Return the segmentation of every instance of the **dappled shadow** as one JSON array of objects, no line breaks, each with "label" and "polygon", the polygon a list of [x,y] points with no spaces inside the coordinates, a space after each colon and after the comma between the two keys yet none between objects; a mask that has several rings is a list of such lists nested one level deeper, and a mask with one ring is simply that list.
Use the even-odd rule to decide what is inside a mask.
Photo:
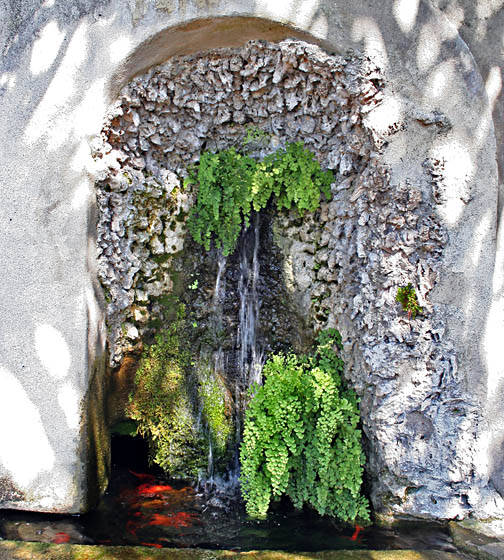
[{"label": "dappled shadow", "polygon": [[[89,0],[76,3],[47,0],[43,3],[10,3],[1,38],[4,55],[0,72],[0,103],[4,114],[9,116],[1,126],[3,164],[0,173],[5,203],[0,211],[3,282],[7,296],[2,303],[2,365],[15,380],[40,419],[56,461],[71,473],[75,455],[75,419],[88,388],[90,368],[102,328],[99,295],[86,255],[93,250],[86,235],[94,228],[87,210],[94,202],[88,174],[88,140],[99,131],[110,93],[136,73],[172,54],[228,44],[226,21],[208,20],[214,16],[245,12],[240,2],[207,3],[204,8],[180,13],[161,12],[153,24],[149,10],[134,28],[127,10]],[[232,40],[241,43],[258,35],[277,40],[297,27],[334,51],[345,52],[350,48],[366,52],[383,67],[393,89],[388,99],[395,98],[399,118],[384,125],[418,127],[415,109],[438,109],[457,120],[453,137],[431,125],[421,157],[444,157],[453,167],[445,172],[445,192],[453,205],[441,204],[439,210],[448,225],[447,263],[430,297],[449,320],[448,338],[454,342],[458,361],[458,377],[446,363],[446,377],[454,376],[463,395],[474,394],[475,417],[491,424],[490,440],[501,446],[502,432],[497,415],[504,391],[497,347],[502,330],[501,305],[497,300],[490,324],[486,323],[493,290],[502,300],[501,257],[493,287],[490,281],[494,251],[497,201],[492,170],[495,148],[491,140],[494,130],[501,147],[504,134],[501,84],[502,50],[492,45],[502,40],[503,4],[496,1],[493,11],[485,12],[486,1],[441,0],[437,3],[454,25],[446,25],[428,3],[399,0],[378,3],[286,2],[281,10],[258,0],[246,6],[246,20],[236,21]],[[60,376],[67,355],[60,347],[51,351],[62,358],[53,365],[43,349],[37,353],[36,331],[43,324],[60,332],[71,359]],[[389,136],[396,162],[413,159],[406,135],[403,145]],[[402,179],[428,183],[417,154],[415,163]],[[207,19],[209,35],[188,21],[196,14]],[[473,482],[477,485],[486,478],[483,466]],[[499,149],[498,162],[502,177],[504,151]],[[482,339],[487,328],[500,335]],[[467,442],[462,442],[458,453],[468,453]],[[492,345],[494,354],[489,360],[487,344]],[[491,105],[485,105],[485,86]],[[268,27],[268,19],[282,23]],[[460,39],[456,30],[470,47],[470,52]],[[473,458],[476,471],[481,458]],[[465,127],[461,112],[467,110]],[[170,33],[161,30],[178,25]],[[471,452],[477,455],[478,440]],[[44,56],[33,48],[44,48]],[[496,459],[495,474],[501,466]],[[484,387],[489,374],[491,385]],[[3,469],[11,470],[3,460]]]}]

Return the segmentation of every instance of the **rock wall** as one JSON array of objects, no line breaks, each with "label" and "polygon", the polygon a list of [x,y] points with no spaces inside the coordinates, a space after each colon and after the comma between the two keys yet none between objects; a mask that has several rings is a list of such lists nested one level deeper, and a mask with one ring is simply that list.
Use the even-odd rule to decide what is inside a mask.
[{"label": "rock wall", "polygon": [[[2,58],[0,65],[0,111],[9,117],[0,121],[1,248],[4,294],[0,327],[1,426],[0,465],[0,503],[2,507],[74,512],[88,508],[94,470],[101,472],[100,486],[106,483],[106,445],[96,444],[107,437],[89,415],[90,394],[104,394],[91,388],[102,385],[104,348],[107,335],[104,323],[105,300],[97,279],[95,181],[89,146],[101,130],[108,105],[116,99],[118,91],[134,77],[175,55],[196,53],[218,47],[241,47],[249,38],[276,41],[295,36],[323,45],[328,52],[365,54],[383,71],[383,102],[366,115],[366,127],[386,140],[379,161],[388,171],[388,201],[395,200],[394,191],[420,190],[423,202],[412,212],[420,222],[431,212],[424,206],[432,203],[432,217],[444,239],[440,268],[433,267],[433,287],[423,303],[436,333],[438,319],[445,328],[440,347],[443,356],[454,355],[449,391],[462,391],[466,416],[457,420],[457,405],[448,420],[434,420],[435,425],[453,424],[460,441],[454,465],[472,463],[474,472],[463,477],[466,487],[447,495],[445,470],[439,478],[446,511],[485,517],[503,512],[495,488],[502,492],[502,442],[504,430],[500,412],[504,373],[500,352],[503,328],[502,249],[496,238],[501,215],[497,199],[498,189],[496,134],[501,139],[502,57],[496,45],[503,11],[498,2],[456,0],[445,2],[388,0],[381,2],[331,0],[273,3],[231,0],[168,2],[157,0],[111,0],[106,3],[88,0],[71,3],[33,1],[0,5]],[[406,460],[394,456],[375,459],[391,465],[384,479],[394,495],[411,486],[402,502],[406,511],[424,515],[428,491],[418,487]],[[431,371],[419,377],[407,367],[385,383],[391,385],[391,405],[402,384],[423,391],[435,376]],[[422,430],[428,435],[436,406],[428,404],[409,420],[403,432],[414,442]],[[393,331],[415,343],[412,352],[431,349],[430,334],[419,342],[412,322],[412,340],[401,322]],[[412,253],[406,260],[400,254],[401,283],[410,271]],[[403,468],[412,474],[402,487],[394,477]],[[419,271],[416,276],[425,294],[431,282]],[[403,233],[411,227],[400,223],[388,233]],[[368,294],[355,303],[366,314]],[[364,193],[348,208],[369,203]],[[403,512],[402,504],[391,503],[389,511]],[[446,418],[447,404],[439,404],[440,415]],[[429,462],[430,444],[421,460]],[[451,506],[459,494],[463,506]],[[364,244],[381,259],[381,251]],[[100,415],[101,401],[91,407]],[[290,250],[286,246],[287,273]],[[358,218],[347,216],[345,225]]]},{"label": "rock wall", "polygon": [[[252,41],[243,49],[214,51],[206,55],[177,58],[138,77],[123,89],[103,131],[103,144],[97,152],[103,172],[97,191],[100,213],[98,245],[100,278],[110,299],[107,307],[111,365],[117,365],[125,352],[135,351],[141,338],[149,334],[149,316],[160,316],[158,298],[173,292],[172,259],[184,247],[185,221],[194,193],[180,189],[180,182],[203,149],[216,150],[242,145],[248,129],[262,131],[266,139],[256,150],[258,156],[285,145],[289,141],[301,141],[315,153],[322,166],[334,170],[333,198],[313,215],[281,214],[274,218],[274,238],[283,255],[284,281],[295,308],[305,317],[310,331],[335,325],[343,333],[348,377],[359,393],[369,461],[368,470],[376,510],[444,518],[464,517],[481,498],[475,490],[477,407],[459,374],[454,346],[446,335],[446,314],[442,307],[434,305],[430,296],[440,277],[448,234],[438,214],[438,206],[446,200],[443,161],[425,159],[423,180],[393,182],[384,154],[394,129],[384,133],[365,118],[382,101],[382,72],[364,58],[327,56],[321,49],[301,42],[285,41],[278,45]],[[413,283],[423,310],[420,316],[409,319],[395,300],[398,288]],[[443,135],[452,127],[444,114],[416,114],[416,120]]]},{"label": "rock wall", "polygon": [[362,123],[362,114],[376,105],[380,96],[373,79],[379,82],[379,74],[370,64],[356,58],[329,57],[318,48],[297,42],[284,42],[279,45],[252,42],[244,49],[233,51],[217,51],[202,57],[178,58],[137,78],[123,90],[103,132],[103,145],[97,145],[96,158],[102,170],[97,193],[100,214],[98,229],[99,277],[110,299],[107,309],[111,348],[111,365],[117,365],[133,336],[142,335],[155,299],[172,290],[173,284],[169,273],[173,256],[184,248],[185,220],[194,198],[193,191],[180,188],[188,166],[198,161],[202,149],[214,151],[234,146],[241,147],[249,129],[264,134],[265,142],[255,148],[258,157],[285,145],[288,141],[301,141],[315,153],[323,167],[335,170],[339,182],[350,188],[358,175],[363,183],[368,175],[360,173],[369,163],[374,142]]}]

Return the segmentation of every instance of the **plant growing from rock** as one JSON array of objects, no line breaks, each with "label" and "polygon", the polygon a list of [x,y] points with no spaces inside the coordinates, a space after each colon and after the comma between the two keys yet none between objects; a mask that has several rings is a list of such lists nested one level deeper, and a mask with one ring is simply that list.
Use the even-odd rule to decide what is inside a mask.
[{"label": "plant growing from rock", "polygon": [[334,349],[341,349],[341,337],[335,329],[329,329],[319,334],[315,350],[312,356],[273,355],[264,366],[265,385],[252,387],[251,400],[246,412],[243,440],[240,455],[242,492],[248,514],[256,518],[265,518],[271,501],[284,495],[289,497],[297,509],[310,504],[319,514],[334,516],[344,521],[369,520],[368,501],[361,493],[364,456],[361,445],[361,433],[357,426],[359,422],[358,400],[354,391],[345,387],[342,381],[343,363]]},{"label": "plant growing from rock", "polygon": [[188,221],[188,228],[194,240],[209,250],[212,239],[225,255],[229,255],[234,249],[243,224],[249,226],[249,218],[252,210],[259,211],[267,206],[270,199],[274,198],[278,209],[295,207],[301,215],[307,211],[312,212],[318,208],[322,193],[329,200],[331,196],[330,187],[333,177],[332,171],[323,171],[312,153],[300,142],[293,142],[258,161],[246,154],[241,153],[233,147],[216,153],[203,152],[198,167],[191,169],[185,185],[198,184],[198,193],[197,200],[190,213]]},{"label": "plant growing from rock", "polygon": [[422,313],[422,308],[419,306],[417,296],[414,288],[412,284],[408,282],[408,285],[399,287],[397,291],[396,298],[397,302],[401,303],[403,311],[407,312],[409,318],[415,319],[417,315]]},{"label": "plant growing from rock", "polygon": [[223,381],[209,369],[202,371],[199,380],[198,395],[201,405],[202,416],[208,430],[209,443],[212,445],[213,451],[217,457],[225,456],[232,432],[232,424],[227,409],[226,396],[226,388]]},{"label": "plant growing from rock", "polygon": [[[177,317],[169,326],[158,333],[153,344],[147,347],[142,355],[135,379],[135,389],[130,398],[127,410],[128,416],[137,422],[137,432],[149,442],[151,460],[173,477],[187,479],[197,479],[200,473],[206,470],[209,445],[212,445],[215,461],[226,459],[229,441],[232,434],[232,422],[227,411],[226,387],[208,368],[194,368],[189,346],[184,308],[181,304]],[[198,422],[198,408],[201,412],[202,423]]]}]

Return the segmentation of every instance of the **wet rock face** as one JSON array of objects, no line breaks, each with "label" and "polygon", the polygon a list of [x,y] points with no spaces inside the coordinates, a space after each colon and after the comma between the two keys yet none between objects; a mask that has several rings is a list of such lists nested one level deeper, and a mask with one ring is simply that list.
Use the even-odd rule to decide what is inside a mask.
[{"label": "wet rock face", "polygon": [[184,248],[185,219],[193,201],[194,192],[181,190],[181,180],[187,173],[187,167],[198,161],[202,150],[218,150],[242,145],[249,127],[262,131],[265,136],[248,144],[249,151],[258,156],[267,154],[290,141],[301,141],[317,155],[323,167],[334,170],[339,183],[343,181],[350,187],[354,178],[368,163],[373,147],[370,133],[362,124],[362,115],[380,101],[379,74],[366,60],[329,56],[316,47],[296,41],[288,41],[277,45],[253,42],[243,49],[222,50],[201,56],[192,56],[175,59],[134,80],[123,90],[95,147],[95,158],[100,168],[97,195],[99,209],[98,244],[99,276],[106,291],[111,363],[115,366],[145,330],[144,326],[157,311],[154,299],[173,290],[172,279],[169,272],[173,256]]},{"label": "wet rock face", "polygon": [[[378,511],[447,518],[461,516],[470,508],[475,412],[459,377],[453,350],[445,336],[443,310],[429,304],[429,295],[439,277],[446,234],[436,216],[437,193],[442,189],[442,170],[439,163],[426,164],[427,180],[421,185],[391,184],[389,171],[380,159],[386,140],[366,124],[366,113],[380,102],[381,79],[378,70],[361,58],[329,56],[318,48],[296,41],[286,41],[276,45],[253,41],[245,47],[174,59],[133,80],[122,92],[95,147],[95,157],[101,168],[97,186],[99,275],[106,294],[111,366],[118,366],[125,354],[139,349],[158,327],[168,297],[185,298],[199,328],[204,328],[216,271],[216,254],[206,254],[186,236],[185,221],[196,194],[180,186],[190,164],[197,162],[202,151],[242,146],[251,125],[266,134],[248,149],[259,157],[291,141],[302,141],[335,176],[332,201],[324,202],[316,213],[300,217],[292,211],[277,214],[264,226],[265,252],[261,264],[266,278],[261,286],[263,333],[259,329],[265,350],[279,348],[285,340],[302,349],[316,329],[335,326],[342,332],[348,377],[360,395],[373,503]],[[395,300],[398,287],[413,283],[424,313],[410,320]],[[232,296],[224,306],[224,344],[231,344],[235,312]],[[233,267],[227,268],[227,285],[232,285]],[[188,286],[197,279],[193,293]]]},{"label": "wet rock face", "polygon": [[[312,325],[310,319],[304,316],[286,289],[282,268],[283,254],[274,242],[271,211],[266,211],[258,216],[253,217],[251,226],[242,232],[235,252],[223,261],[218,288],[216,282],[219,272],[219,252],[213,248],[208,252],[189,238],[185,241],[185,250],[173,259],[170,272],[178,278],[177,300],[184,304],[188,321],[192,325],[191,346],[195,354],[208,356],[221,349],[223,353],[224,373],[228,390],[233,395],[235,383],[240,383],[240,352],[242,341],[240,334],[240,310],[243,299],[240,293],[241,274],[244,267],[248,268],[251,277],[253,273],[254,236],[257,235],[257,274],[256,283],[257,317],[255,317],[255,344],[260,363],[272,352],[287,352],[293,349],[299,352],[307,351],[312,343]],[[253,279],[248,278],[249,290]],[[257,232],[253,225],[257,219]],[[241,390],[246,391],[248,386],[243,386]]]}]

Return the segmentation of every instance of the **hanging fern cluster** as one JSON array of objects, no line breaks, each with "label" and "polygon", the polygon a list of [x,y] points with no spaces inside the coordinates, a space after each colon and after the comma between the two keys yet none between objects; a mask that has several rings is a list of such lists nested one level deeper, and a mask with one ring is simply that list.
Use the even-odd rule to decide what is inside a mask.
[{"label": "hanging fern cluster", "polygon": [[190,170],[186,183],[199,185],[197,200],[191,211],[188,221],[188,228],[194,240],[209,250],[212,239],[226,256],[234,250],[243,223],[248,227],[251,210],[259,211],[264,208],[274,195],[277,207],[289,209],[294,206],[300,213],[316,210],[320,203],[321,193],[330,198],[330,186],[333,179],[332,171],[323,171],[312,153],[300,142],[288,143],[284,149],[280,149],[259,161],[232,148],[215,153],[203,152],[198,167]]},{"label": "hanging fern cluster", "polygon": [[246,412],[243,440],[240,454],[242,491],[248,514],[259,519],[265,517],[271,501],[286,495],[291,499],[295,507],[300,508],[305,504],[312,506],[319,514],[337,517],[343,521],[369,520],[368,500],[360,494],[364,459],[360,439],[358,401],[354,391],[343,387],[342,380],[343,363],[333,348],[341,348],[341,337],[335,329],[329,329],[319,335],[313,356],[273,355],[264,367],[265,382],[263,386],[252,388],[253,396]]}]

